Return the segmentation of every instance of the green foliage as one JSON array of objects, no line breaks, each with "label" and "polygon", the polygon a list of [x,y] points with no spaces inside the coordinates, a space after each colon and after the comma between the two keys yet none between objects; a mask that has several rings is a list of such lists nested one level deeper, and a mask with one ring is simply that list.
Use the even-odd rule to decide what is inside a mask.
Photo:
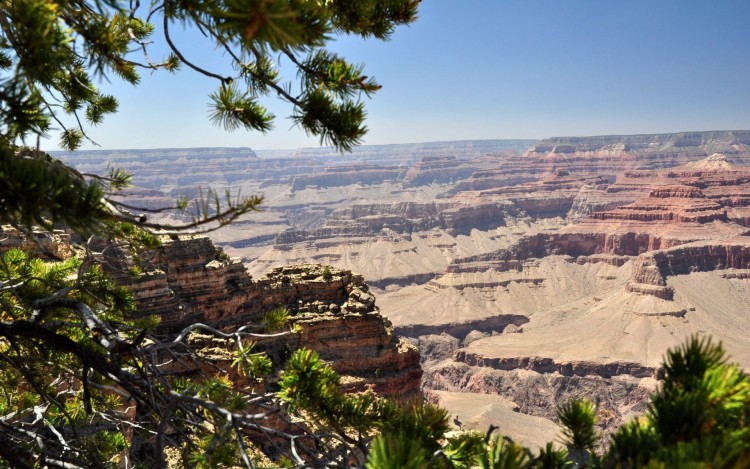
[{"label": "green foliage", "polygon": [[640,465],[646,462],[655,451],[659,448],[660,444],[658,436],[655,430],[649,421],[645,420],[634,420],[623,425],[616,433],[612,435],[609,452],[611,457],[621,461],[636,465]]},{"label": "green foliage", "polygon": [[280,398],[288,403],[291,410],[302,408],[311,410],[322,418],[330,417],[330,410],[328,406],[340,396],[340,378],[332,368],[324,364],[317,353],[311,350],[300,349],[295,351],[289,359],[279,384],[281,389],[278,394]]},{"label": "green foliage", "polygon": [[[297,350],[292,354],[282,375],[278,396],[288,404],[290,411],[302,412],[323,428],[331,429],[344,436],[344,440],[354,444],[361,444],[370,440],[374,431],[380,435],[372,442],[373,449],[367,462],[368,467],[425,467],[441,450],[441,442],[448,428],[448,416],[446,411],[428,403],[417,402],[404,406],[376,396],[372,393],[346,394],[341,390],[339,377],[331,367],[323,363],[315,352],[308,350]],[[472,457],[469,449],[473,440],[463,439],[446,448],[440,460],[466,461]]]},{"label": "green foliage", "polygon": [[137,265],[130,267],[128,270],[128,275],[132,278],[139,278],[143,273],[142,269],[138,266]]},{"label": "green foliage", "polygon": [[480,454],[485,446],[485,435],[477,432],[466,432],[449,439],[446,444],[442,447],[441,452],[451,467],[458,469],[469,468],[474,466],[476,455]]},{"label": "green foliage", "polygon": [[410,407],[408,412],[402,412],[393,417],[388,419],[384,424],[383,431],[390,432],[403,432],[409,435],[413,439],[420,442],[423,447],[431,454],[440,449],[440,441],[449,429],[448,420],[448,414],[446,410],[427,402],[415,402]]},{"label": "green foliage", "polygon": [[679,348],[668,353],[665,363],[665,383],[660,393],[653,397],[650,411],[652,420],[663,439],[671,443],[699,438],[703,436],[720,433],[748,419],[748,400],[750,396],[750,383],[745,375],[734,365],[727,365],[724,351],[721,344],[713,344],[710,340],[693,337],[690,341]]},{"label": "green foliage", "polygon": [[558,407],[557,415],[563,428],[562,432],[564,438],[563,442],[570,447],[580,450],[592,450],[596,444],[598,437],[595,427],[596,421],[596,408],[594,404],[587,400],[572,400]]},{"label": "green foliage", "polygon": [[85,234],[101,231],[104,221],[110,217],[104,205],[104,191],[99,184],[85,181],[82,177],[60,162],[46,155],[29,152],[15,152],[9,147],[0,145],[0,222],[23,227],[29,230],[34,226],[40,226],[51,231],[55,223],[64,223],[72,229]]},{"label": "green foliage", "polygon": [[242,375],[251,378],[259,378],[267,376],[271,372],[273,364],[271,360],[263,353],[259,352],[252,352],[255,344],[251,341],[244,344],[240,342],[240,346],[234,352],[234,358],[232,364]]},{"label": "green foliage", "polygon": [[107,233],[111,236],[122,240],[128,244],[134,254],[144,249],[155,249],[161,246],[161,240],[156,236],[143,229],[137,225],[129,222],[119,221],[113,221],[106,224]]},{"label": "green foliage", "polygon": [[645,464],[656,467],[687,467],[691,465],[713,467],[741,467],[750,461],[750,378],[735,365],[728,363],[722,345],[713,343],[710,339],[693,336],[686,343],[668,352],[664,362],[665,377],[661,390],[652,396],[649,411],[644,420],[624,425],[612,438],[612,443],[608,456],[610,460],[638,465]]},{"label": "green foliage", "polygon": [[513,469],[529,467],[531,463],[531,459],[529,451],[525,448],[499,435],[494,437],[478,456],[477,461],[478,466],[482,469]]},{"label": "green foliage", "polygon": [[[92,124],[98,124],[105,115],[116,111],[117,102],[114,97],[102,94],[96,88],[87,69],[99,74],[109,70],[134,84],[137,80],[133,65],[125,59],[131,44],[130,30],[135,37],[147,38],[149,28],[142,22],[99,4],[93,7],[79,8],[74,2],[49,2],[45,0],[29,0],[20,2],[6,2],[2,7],[2,29],[7,70],[14,70],[0,88],[0,97],[4,113],[12,124],[4,128],[3,138],[7,145],[18,139],[23,139],[30,133],[43,134],[49,130],[49,121],[54,120],[60,123],[57,113],[76,115],[81,110]],[[84,137],[83,128],[62,128],[61,145],[65,148],[73,149],[80,145]],[[18,111],[25,108],[25,115]]]},{"label": "green foliage", "polygon": [[[275,397],[259,379],[273,372],[268,356],[254,351],[246,328],[230,333],[195,324],[170,338],[154,334],[158,318],[137,313],[132,294],[114,282],[96,262],[107,258],[91,235],[99,235],[130,250],[136,263],[127,265],[116,276],[141,276],[149,264],[138,255],[160,246],[158,235],[216,229],[259,207],[263,198],[208,189],[194,201],[178,200],[173,207],[151,209],[132,206],[114,193],[130,185],[133,176],[116,168],[103,175],[82,174],[39,150],[22,146],[58,131],[59,146],[72,151],[91,139],[86,132],[118,110],[118,99],[96,87],[115,78],[137,86],[143,71],[188,69],[216,80],[218,89],[211,97],[211,121],[228,129],[269,130],[274,118],[260,101],[268,93],[292,105],[293,119],[308,132],[345,151],[365,135],[363,97],[380,88],[362,69],[325,49],[335,33],[387,39],[395,27],[415,20],[418,0],[361,1],[347,6],[335,2],[268,0],[122,2],[113,0],[27,0],[0,2],[0,223],[12,225],[28,235],[40,227],[49,230],[63,226],[85,243],[75,248],[80,258],[51,263],[52,253],[33,255],[12,249],[0,258],[0,462],[19,467],[110,467],[134,464],[163,466],[169,448],[183,464],[199,467],[251,465],[250,434],[265,434],[277,447],[284,440],[288,447],[274,450],[280,461],[302,464],[295,448],[306,448],[305,457],[344,464],[353,457],[363,461],[373,432],[391,422],[418,435],[422,446],[434,448],[442,430],[440,412],[414,407],[408,417],[397,417],[400,407],[369,394],[347,397],[339,388],[339,377],[315,355],[301,351],[292,357],[282,378],[282,393],[290,411],[303,411],[317,419],[308,429],[293,421],[285,423],[308,434],[295,436],[267,426],[267,417],[284,418]],[[170,38],[175,26],[202,34],[230,63],[220,74],[197,66]],[[204,328],[237,348],[232,351],[206,347],[207,355],[227,359],[251,385],[240,389],[187,344],[193,326]],[[289,315],[285,309],[271,311],[263,320],[266,331],[283,330]],[[153,213],[177,211],[191,220],[174,226],[149,219]],[[292,82],[283,82],[277,64],[283,60],[298,72],[299,91],[292,93]],[[168,49],[167,57],[151,59],[152,44],[161,41]]]},{"label": "green foliage", "polygon": [[429,455],[425,448],[421,446],[418,440],[412,439],[410,435],[406,433],[398,433],[378,436],[372,444],[369,457],[366,466],[369,469],[427,469],[429,466],[427,461]]},{"label": "green foliage", "polygon": [[234,83],[220,87],[219,92],[209,95],[213,101],[213,109],[210,116],[212,122],[223,127],[228,130],[233,131],[241,127],[247,130],[257,130],[265,132],[271,129],[271,123],[274,117],[255,99],[247,95],[240,93]]},{"label": "green foliage", "polygon": [[569,458],[568,450],[562,449],[556,449],[552,442],[548,442],[545,447],[539,449],[539,454],[533,461],[532,467],[540,469],[562,469],[574,467],[574,463]]},{"label": "green foliage", "polygon": [[[87,265],[75,258],[58,262],[44,261],[19,250],[11,249],[0,258],[0,284],[13,287],[0,289],[0,408],[5,421],[3,437],[15,442],[10,453],[8,447],[0,449],[0,457],[15,456],[9,460],[17,464],[34,454],[42,462],[52,453],[58,460],[93,466],[114,463],[128,444],[121,428],[96,421],[92,427],[92,415],[108,415],[114,422],[123,402],[118,394],[111,392],[111,363],[95,357],[109,356],[115,341],[114,332],[107,324],[116,324],[124,330],[135,326],[127,317],[134,311],[131,294],[111,281],[98,266]],[[58,427],[55,440],[44,442],[44,425]],[[25,422],[32,433],[18,433],[11,429],[20,422]],[[63,444],[75,429],[85,427],[85,431]],[[32,421],[42,423],[41,429],[27,424]]]},{"label": "green foliage", "polygon": [[338,103],[332,95],[320,89],[308,92],[300,101],[301,110],[296,112],[291,116],[293,121],[304,129],[308,134],[320,136],[321,143],[333,146],[344,151],[350,151],[356,145],[360,143],[367,130],[362,123],[366,115],[363,103],[349,100]]},{"label": "green foliage", "polygon": [[[177,70],[180,65],[219,82],[217,91],[210,95],[210,120],[228,130],[240,129],[267,132],[275,120],[259,98],[270,93],[292,105],[292,117],[304,130],[343,151],[360,142],[366,130],[364,104],[359,100],[380,88],[373,79],[365,76],[362,65],[353,65],[325,48],[335,32],[387,39],[395,27],[415,20],[418,0],[360,1],[355,9],[327,2],[272,0],[235,0],[227,2],[164,1],[146,2],[43,0],[26,0],[0,3],[0,196],[0,221],[28,230],[37,225],[50,230],[55,223],[63,223],[85,236],[105,232],[107,221],[125,221],[149,230],[168,232],[222,226],[255,209],[263,198],[226,195],[223,201],[215,190],[208,190],[191,206],[181,199],[171,208],[184,211],[193,221],[175,226],[152,222],[140,212],[164,211],[133,208],[110,194],[130,184],[130,175],[115,169],[108,175],[82,175],[38,151],[19,153],[16,147],[59,129],[59,146],[73,151],[89,140],[86,125],[98,125],[118,109],[118,98],[100,91],[94,83],[116,77],[134,85],[140,81],[139,70]],[[174,26],[197,32],[222,53],[234,72],[229,75],[208,70],[192,63],[188,52],[178,48],[170,36]],[[276,55],[283,57],[298,73],[299,93],[291,93],[292,82],[281,82]],[[149,51],[160,39],[170,52],[161,60],[153,61]],[[161,23],[160,38],[152,21]]]},{"label": "green foliage", "polygon": [[231,258],[226,252],[222,251],[220,251],[217,256],[217,259],[221,260],[223,262],[228,262],[232,259]]},{"label": "green foliage", "polygon": [[285,328],[290,318],[289,312],[287,308],[282,306],[279,306],[265,313],[261,321],[262,330],[267,333],[271,333],[279,331]]},{"label": "green foliage", "polygon": [[[128,446],[125,435],[120,431],[108,430],[102,430],[91,435],[83,437],[83,446],[86,452],[91,455],[95,455],[94,460],[104,461],[108,461],[112,463],[124,462],[122,458],[118,455],[126,450]],[[114,467],[114,464],[107,464],[111,467]]]}]

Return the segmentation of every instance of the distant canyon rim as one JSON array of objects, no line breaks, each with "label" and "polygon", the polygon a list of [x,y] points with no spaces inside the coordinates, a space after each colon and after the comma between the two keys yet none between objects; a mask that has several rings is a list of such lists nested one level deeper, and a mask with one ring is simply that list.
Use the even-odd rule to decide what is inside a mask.
[{"label": "distant canyon rim", "polygon": [[[56,154],[86,173],[104,173],[108,165],[134,172],[134,187],[125,191],[131,205],[153,208],[168,205],[180,196],[195,197],[203,186],[264,195],[263,210],[209,235],[228,255],[240,257],[251,277],[261,278],[270,270],[298,264],[330,264],[341,279],[361,275],[375,304],[392,323],[396,333],[420,349],[423,392],[455,414],[458,427],[484,429],[492,423],[529,446],[556,438],[555,406],[573,397],[586,397],[599,403],[599,417],[605,432],[644,411],[648,395],[658,386],[662,354],[692,334],[705,334],[722,341],[733,360],[750,370],[750,137],[745,130],[518,140],[485,140],[359,147],[345,156],[326,148],[255,152],[248,148],[224,148],[94,151]],[[398,366],[415,376],[410,358]]]}]

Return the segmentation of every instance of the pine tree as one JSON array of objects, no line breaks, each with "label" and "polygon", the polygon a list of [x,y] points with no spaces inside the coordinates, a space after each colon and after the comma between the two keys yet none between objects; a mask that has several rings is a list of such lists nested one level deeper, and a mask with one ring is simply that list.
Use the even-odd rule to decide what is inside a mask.
[{"label": "pine tree", "polygon": [[[89,138],[87,128],[100,124],[118,108],[118,99],[94,86],[100,78],[121,80],[137,86],[144,71],[197,73],[216,79],[217,90],[209,96],[212,122],[229,130],[269,131],[275,119],[259,101],[268,94],[291,104],[293,122],[325,143],[345,152],[360,142],[366,131],[363,100],[381,88],[364,70],[325,48],[333,36],[346,33],[385,41],[397,26],[414,21],[419,0],[320,1],[316,0],[160,0],[149,2],[114,0],[6,0],[0,2],[0,223],[11,225],[34,240],[33,230],[64,227],[86,240],[95,234],[143,250],[159,244],[153,233],[198,232],[217,228],[258,207],[261,197],[223,194],[209,188],[193,203],[179,199],[173,206],[193,217],[181,225],[164,225],[112,195],[130,183],[130,175],[116,169],[108,174],[85,175],[42,152],[39,138],[59,131],[59,146],[73,151]],[[227,332],[196,324],[167,339],[153,334],[154,320],[137,314],[131,294],[113,282],[90,257],[92,246],[83,242],[80,257],[60,259],[40,245],[34,254],[11,249],[0,256],[0,465],[38,467],[166,466],[168,459],[196,467],[249,466],[273,458],[273,463],[346,464],[353,450],[361,460],[369,432],[381,412],[394,412],[395,406],[372,397],[346,398],[333,386],[337,380],[313,355],[304,363],[325,371],[299,381],[309,389],[329,389],[330,407],[360,416],[360,422],[332,418],[330,411],[317,414],[324,426],[300,425],[287,414],[305,400],[286,386],[284,394],[269,393],[263,385],[240,387],[224,376],[206,376],[189,380],[164,372],[165,363],[198,363],[204,358],[188,343],[203,333],[222,341],[239,377],[254,382],[276,369],[267,356],[255,350],[253,341],[264,336],[241,329]],[[174,43],[170,34],[175,27],[187,28],[223,52],[234,72],[228,76],[202,67]],[[283,81],[273,59],[280,55],[297,71],[298,87]],[[269,312],[266,328],[281,329],[287,315]],[[162,41],[171,52],[160,59],[149,54],[153,42]],[[283,380],[294,381],[296,362],[293,356]],[[272,415],[288,426],[269,425],[266,418]],[[364,435],[353,440],[348,432],[359,428]],[[140,275],[135,265],[129,274]]]},{"label": "pine tree", "polygon": [[[187,70],[215,79],[218,88],[210,95],[211,121],[231,131],[239,129],[264,132],[272,127],[274,118],[260,102],[268,94],[293,105],[292,120],[308,133],[344,152],[360,142],[366,131],[363,98],[374,94],[381,86],[358,66],[325,48],[333,35],[344,34],[386,40],[397,26],[414,21],[418,0],[319,1],[315,0],[164,0],[149,2],[114,0],[6,0],[0,4],[0,174],[2,192],[0,221],[22,227],[62,222],[87,232],[103,230],[102,221],[113,218],[151,229],[189,229],[226,224],[258,206],[260,198],[223,197],[211,190],[193,209],[193,222],[186,226],[164,227],[131,214],[127,205],[107,197],[106,189],[121,188],[129,182],[128,175],[119,171],[87,178],[39,153],[38,137],[59,130],[59,146],[73,151],[88,139],[87,126],[97,126],[118,109],[117,97],[102,92],[94,85],[98,78],[119,79],[137,86],[142,72]],[[174,27],[187,28],[224,53],[234,73],[228,76],[199,66],[170,37]],[[273,58],[281,55],[298,73],[298,86],[283,81]],[[148,53],[153,42],[161,40],[171,52],[158,60]],[[19,146],[37,144],[36,150],[19,151]],[[161,29],[161,38],[154,37],[157,22]]]}]

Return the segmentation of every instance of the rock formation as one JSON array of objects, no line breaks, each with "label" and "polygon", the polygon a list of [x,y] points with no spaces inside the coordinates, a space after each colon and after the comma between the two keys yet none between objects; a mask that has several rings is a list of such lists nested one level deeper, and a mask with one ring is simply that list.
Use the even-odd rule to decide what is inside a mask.
[{"label": "rock formation", "polygon": [[339,165],[335,166],[326,167],[323,173],[307,175],[302,175],[293,177],[291,187],[292,191],[302,190],[308,187],[328,187],[345,186],[355,184],[369,185],[376,184],[380,184],[387,181],[395,181],[403,179],[407,169],[404,167],[373,165]]},{"label": "rock formation", "polygon": [[464,160],[459,160],[454,156],[426,156],[412,166],[405,175],[404,183],[405,187],[427,185],[434,183],[447,183],[463,179],[471,175],[476,169],[476,165],[470,164]]},{"label": "rock formation", "polygon": [[73,254],[70,242],[71,237],[69,233],[64,230],[56,229],[51,232],[40,230],[36,230],[29,236],[24,235],[10,225],[2,225],[0,228],[0,254],[12,249],[19,249],[39,253],[46,258],[70,258]]},{"label": "rock formation", "polygon": [[[315,350],[341,374],[352,390],[372,389],[381,395],[404,399],[412,398],[419,393],[421,374],[418,350],[392,334],[390,323],[379,312],[375,300],[363,278],[349,271],[317,265],[294,265],[274,269],[258,280],[251,279],[239,259],[230,259],[206,237],[183,237],[178,239],[164,239],[162,247],[133,261],[123,250],[108,248],[102,261],[118,279],[134,293],[140,315],[157,315],[161,320],[158,329],[164,333],[176,331],[195,322],[202,322],[221,329],[261,323],[265,313],[277,307],[285,307],[291,315],[290,324],[300,329],[298,334],[264,346],[284,349],[309,348]],[[134,262],[146,267],[133,276],[122,269]]]},{"label": "rock formation", "polygon": [[[252,279],[239,259],[229,257],[206,237],[198,236],[163,237],[161,246],[154,250],[136,254],[127,246],[99,239],[89,244],[96,261],[119,283],[125,286],[134,294],[137,316],[156,316],[159,321],[156,334],[171,336],[185,327],[200,322],[218,329],[230,329],[251,325],[261,331],[264,314],[281,306],[290,313],[289,325],[298,332],[279,338],[262,339],[257,346],[277,358],[301,347],[315,350],[341,374],[346,388],[352,391],[372,390],[381,395],[407,401],[419,395],[422,372],[418,350],[407,342],[395,336],[390,321],[380,314],[373,295],[362,277],[349,271],[321,265],[293,265],[275,268],[258,280]],[[4,239],[0,246],[0,253],[15,247],[65,258],[77,255],[64,231],[35,234],[35,242],[7,225],[3,230]],[[226,358],[219,355],[220,366],[233,373]],[[193,346],[202,347],[200,340]]]}]

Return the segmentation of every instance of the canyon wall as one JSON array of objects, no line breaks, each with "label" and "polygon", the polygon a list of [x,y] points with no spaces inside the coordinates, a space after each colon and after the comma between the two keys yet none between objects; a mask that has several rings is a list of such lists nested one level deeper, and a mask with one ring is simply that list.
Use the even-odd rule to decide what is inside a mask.
[{"label": "canyon wall", "polygon": [[[283,306],[289,313],[289,327],[294,333],[278,338],[258,339],[257,348],[282,361],[294,349],[305,348],[315,350],[340,373],[347,389],[351,391],[372,390],[381,395],[407,401],[419,396],[422,372],[418,349],[394,334],[390,321],[380,314],[373,295],[362,277],[349,271],[317,264],[291,265],[273,269],[260,279],[253,279],[239,260],[228,256],[204,236],[165,237],[160,248],[135,253],[128,245],[95,238],[88,243],[94,259],[115,280],[133,293],[136,304],[136,317],[155,316],[159,319],[156,334],[168,339],[184,328],[199,322],[221,330],[233,330],[244,326],[261,333],[264,314]],[[4,226],[0,253],[15,247],[43,254],[42,248],[64,259],[83,252],[71,245],[71,237],[62,230],[53,234],[39,232],[34,241],[11,227]],[[216,363],[228,373],[237,375],[221,355]],[[199,340],[192,345],[199,348],[206,346]],[[213,338],[205,338],[203,342],[210,343]]]},{"label": "canyon wall", "polygon": [[[162,319],[158,329],[163,332],[174,332],[195,322],[202,322],[221,329],[260,324],[264,314],[277,307],[284,307],[290,312],[290,325],[298,328],[299,332],[284,340],[283,346],[288,349],[307,348],[315,350],[350,382],[349,388],[363,390],[368,387],[383,395],[406,399],[418,395],[421,376],[418,351],[394,335],[389,322],[379,312],[375,300],[363,278],[349,271],[318,265],[293,265],[274,269],[261,279],[251,279],[238,259],[230,259],[206,237],[187,237],[175,239],[164,239],[163,246],[148,255],[148,269],[135,276],[118,275],[117,279],[134,292],[140,315],[156,314]],[[125,253],[109,248],[108,256],[121,257]]]}]

